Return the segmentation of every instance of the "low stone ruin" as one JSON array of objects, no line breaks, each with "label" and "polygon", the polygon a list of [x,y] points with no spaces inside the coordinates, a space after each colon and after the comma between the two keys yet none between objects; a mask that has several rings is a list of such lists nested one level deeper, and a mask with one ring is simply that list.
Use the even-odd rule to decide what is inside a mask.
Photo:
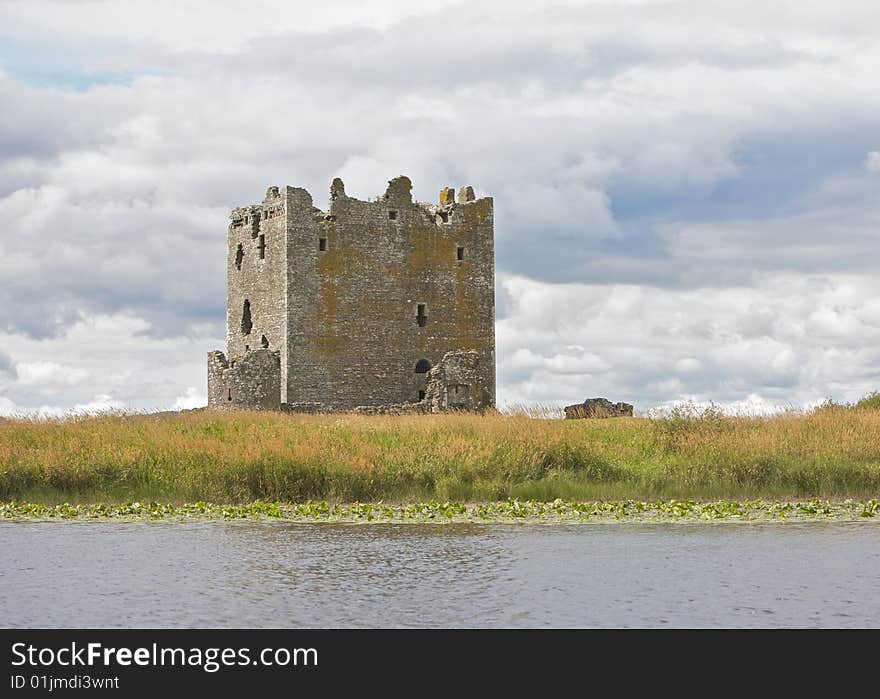
[{"label": "low stone ruin", "polygon": [[428,372],[426,390],[424,401],[430,412],[442,412],[450,410],[482,411],[493,406],[491,394],[483,384],[484,367],[481,366],[481,354],[475,350],[447,352],[439,363]]},{"label": "low stone ruin", "polygon": [[239,410],[272,410],[277,411],[281,409],[280,396],[280,352],[267,349],[255,349],[241,356],[234,356],[229,361],[221,351],[208,352],[208,391],[209,405],[214,409]]},{"label": "low stone ruin", "polygon": [[582,404],[569,405],[564,408],[566,419],[610,418],[611,417],[633,417],[633,405],[622,402],[614,403],[604,398],[593,398],[585,400]]}]

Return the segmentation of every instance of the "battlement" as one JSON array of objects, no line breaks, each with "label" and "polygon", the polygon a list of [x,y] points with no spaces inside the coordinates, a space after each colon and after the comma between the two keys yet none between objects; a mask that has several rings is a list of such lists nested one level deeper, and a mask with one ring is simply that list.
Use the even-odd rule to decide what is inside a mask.
[{"label": "battlement", "polygon": [[367,202],[347,195],[342,179],[332,180],[326,212],[315,206],[310,192],[300,187],[269,187],[262,202],[232,209],[228,231],[227,299],[227,355],[244,358],[262,350],[280,352],[280,404],[320,405],[335,409],[415,403],[426,398],[428,371],[450,351],[475,351],[481,392],[474,405],[494,405],[494,215],[492,197],[477,198],[472,187],[443,188],[434,204],[413,201],[411,180],[406,175],[390,179],[384,193]]},{"label": "battlement", "polygon": [[344,181],[335,177],[330,186],[330,210],[325,211],[313,206],[313,200],[308,190],[287,186],[283,191],[277,186],[270,186],[262,203],[233,208],[230,217],[230,228],[247,228],[255,238],[259,233],[261,222],[284,216],[287,210],[296,209],[308,211],[314,220],[332,223],[356,205],[373,206],[377,210],[387,210],[389,220],[397,220],[400,207],[419,209],[426,220],[432,221],[437,225],[455,224],[454,214],[461,206],[473,204],[485,211],[493,209],[493,200],[490,196],[477,200],[472,186],[462,186],[458,192],[458,202],[454,188],[445,187],[440,191],[438,204],[413,201],[411,191],[413,186],[407,176],[400,176],[389,181],[385,193],[370,200],[364,201],[346,195]]}]

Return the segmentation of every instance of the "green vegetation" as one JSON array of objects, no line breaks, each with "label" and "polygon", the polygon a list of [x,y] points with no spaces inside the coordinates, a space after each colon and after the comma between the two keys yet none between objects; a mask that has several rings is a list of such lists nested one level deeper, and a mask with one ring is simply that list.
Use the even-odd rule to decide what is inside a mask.
[{"label": "green vegetation", "polygon": [[875,391],[865,396],[852,407],[855,409],[876,410],[880,410],[880,392]]},{"label": "green vegetation", "polygon": [[0,503],[0,519],[52,520],[121,518],[131,520],[208,520],[271,519],[304,522],[505,522],[534,521],[562,523],[611,521],[625,519],[640,521],[770,521],[864,520],[878,517],[880,510],[876,499],[864,502],[847,501],[836,503],[816,499],[804,502],[724,501],[700,503],[692,501],[657,501],[577,502],[558,499],[551,502],[509,500],[505,502],[474,504],[451,502],[432,502],[393,506],[379,503],[330,504],[324,501],[295,504],[255,502],[244,505],[219,505],[202,502],[180,505],[135,502],[115,505],[47,505],[28,503]]},{"label": "green vegetation", "polygon": [[880,392],[875,391],[866,395],[861,399],[855,403],[839,403],[829,398],[816,410],[880,410]]},{"label": "green vegetation", "polygon": [[0,500],[44,503],[195,502],[236,503],[255,502],[473,502],[681,500],[782,500],[818,498],[870,500],[880,494],[880,399],[875,393],[854,405],[826,404],[810,413],[791,413],[773,417],[727,417],[718,410],[683,406],[658,417],[599,420],[559,420],[522,414],[383,416],[189,412],[176,414],[117,415],[60,420],[0,420]]}]

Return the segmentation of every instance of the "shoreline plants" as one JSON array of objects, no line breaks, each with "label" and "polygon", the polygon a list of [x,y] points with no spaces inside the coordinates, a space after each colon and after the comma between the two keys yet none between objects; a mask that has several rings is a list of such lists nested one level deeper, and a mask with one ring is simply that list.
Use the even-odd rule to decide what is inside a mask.
[{"label": "shoreline plants", "polygon": [[145,503],[137,502],[113,504],[50,505],[18,502],[0,503],[0,520],[33,520],[37,521],[122,519],[132,521],[179,520],[276,520],[292,522],[361,523],[495,523],[530,522],[579,523],[629,520],[640,522],[738,521],[742,522],[783,521],[847,521],[880,519],[880,505],[877,500],[833,502],[818,499],[794,502],[739,501],[623,501],[581,502],[558,499],[551,502],[509,500],[504,502],[485,503],[435,502],[389,505],[381,502],[371,503],[330,504],[324,501],[296,504],[258,501],[241,505],[224,505],[202,502],[177,505],[153,502]]},{"label": "shoreline plants", "polygon": [[871,500],[880,496],[880,396],[874,394],[853,405],[825,404],[811,411],[782,413],[771,417],[727,416],[716,408],[679,407],[658,416],[596,420],[560,420],[544,409],[540,417],[512,413],[417,415],[413,416],[295,415],[277,413],[188,411],[179,413],[121,414],[50,419],[0,419],[0,502],[62,503],[199,502],[227,503],[384,502],[393,505],[422,502],[527,502],[767,500]]}]

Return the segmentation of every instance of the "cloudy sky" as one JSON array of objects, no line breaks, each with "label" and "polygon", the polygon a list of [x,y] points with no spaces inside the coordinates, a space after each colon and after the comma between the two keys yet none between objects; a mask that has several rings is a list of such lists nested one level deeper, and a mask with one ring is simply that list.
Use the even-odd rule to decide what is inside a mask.
[{"label": "cloudy sky", "polygon": [[353,197],[380,194],[391,176],[409,174],[418,200],[434,201],[440,187],[470,184],[496,201],[498,397],[502,403],[563,404],[598,395],[634,403],[640,411],[690,398],[755,411],[834,398],[851,401],[880,386],[880,4],[873,0],[619,0],[535,3],[418,1],[224,2],[216,0],[0,0],[0,414],[110,407],[145,410],[205,404],[205,352],[225,345],[225,234],[230,207],[260,200],[268,184],[306,186],[323,208],[331,178],[341,176]]}]

